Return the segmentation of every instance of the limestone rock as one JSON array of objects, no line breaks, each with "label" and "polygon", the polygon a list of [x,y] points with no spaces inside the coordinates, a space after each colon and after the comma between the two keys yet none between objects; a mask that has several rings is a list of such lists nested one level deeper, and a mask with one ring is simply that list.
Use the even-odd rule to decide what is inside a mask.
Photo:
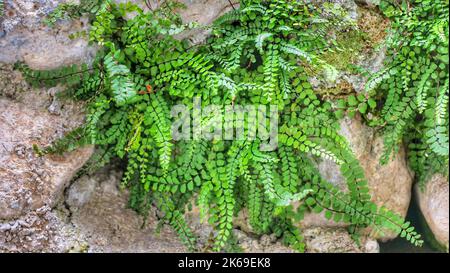
[{"label": "limestone rock", "polygon": [[448,249],[449,247],[449,185],[448,178],[436,173],[430,180],[426,182],[425,188],[422,190],[416,184],[415,191],[420,209],[425,219],[435,238],[438,242],[440,244]]},{"label": "limestone rock", "polygon": [[9,219],[18,217],[30,210],[34,210],[46,205],[53,206],[57,201],[65,187],[76,172],[92,154],[93,148],[89,146],[61,156],[54,155],[42,157],[36,157],[32,148],[33,144],[40,146],[47,146],[57,137],[62,135],[72,125],[61,116],[54,116],[45,111],[34,109],[24,104],[5,99],[0,99],[0,206],[0,219]]},{"label": "limestone rock", "polygon": [[[85,176],[74,182],[67,192],[67,201],[62,200],[56,208],[44,206],[16,219],[8,221],[0,221],[0,252],[134,252],[187,252],[173,230],[168,227],[164,227],[156,234],[158,220],[153,210],[144,223],[143,218],[127,207],[128,201],[128,192],[119,190],[121,173],[107,168],[91,176]],[[76,199],[73,197],[81,197],[75,193],[81,191],[82,185],[94,185],[95,189],[81,198]]]},{"label": "limestone rock", "polygon": [[[301,231],[306,247],[305,251],[308,253],[379,253],[379,246],[377,241],[363,236],[361,239],[361,244],[359,247],[344,228],[311,227]],[[269,253],[291,253],[295,251],[285,246],[273,235],[264,235],[259,238],[257,237],[252,237],[251,231],[243,231],[235,229],[234,233],[242,250],[250,253],[254,252],[258,253],[262,252]]]},{"label": "limestone rock", "polygon": [[233,231],[237,241],[237,242],[244,253],[295,253],[294,250],[284,245],[273,235],[264,235],[259,238],[250,237],[249,234],[239,230],[235,230]]},{"label": "limestone rock", "polygon": [[[380,158],[383,152],[383,141],[382,137],[377,135],[373,129],[363,124],[358,117],[354,119],[345,118],[341,123],[341,129],[340,133],[347,139],[353,152],[364,170],[368,183],[372,199],[378,206],[383,206],[403,216],[406,216],[410,201],[413,178],[412,174],[407,165],[405,157],[405,152],[403,148],[385,165],[380,165]],[[319,170],[324,178],[345,191],[347,189],[345,181],[337,165],[329,160],[323,160],[318,163]],[[324,218],[324,215],[307,215],[301,224],[304,227],[315,227],[320,226],[337,227],[342,226],[342,223],[335,223]],[[387,234],[379,239],[393,239],[395,236]]]},{"label": "limestone rock", "polygon": [[313,253],[379,253],[379,245],[375,240],[371,239],[363,239],[361,242],[361,246],[358,246],[345,229],[325,228],[312,228],[303,230],[303,235],[305,239],[306,248],[306,252]]},{"label": "limestone rock", "polygon": [[[28,87],[20,73],[12,70],[12,66],[4,64],[24,61],[36,69],[48,69],[83,61],[89,58],[91,52],[87,47],[87,42],[80,40],[69,40],[68,34],[85,29],[87,26],[83,21],[65,22],[54,29],[49,29],[41,23],[42,18],[57,6],[58,1],[35,1],[19,0],[5,2],[5,15],[0,20],[0,57],[0,84],[0,208],[0,219],[26,223],[26,219],[36,219],[36,217],[50,217],[47,213],[59,200],[65,188],[73,176],[92,154],[94,148],[86,147],[64,155],[51,155],[37,158],[32,148],[34,144],[45,147],[71,130],[82,124],[84,117],[83,105],[79,103],[61,103],[55,96],[60,89],[59,87],[48,89],[32,89]],[[22,226],[13,224],[18,229],[8,229],[11,236]],[[40,219],[45,223],[49,219]]]},{"label": "limestone rock", "polygon": [[370,7],[374,7],[379,5],[380,4],[380,0],[356,0],[354,1],[358,4],[366,5]]},{"label": "limestone rock", "polygon": [[[226,0],[180,0],[178,1],[186,5],[186,9],[181,9],[178,11],[184,23],[190,23],[194,22],[201,26],[205,26],[209,25],[214,22],[214,20],[230,10],[234,7],[239,7],[239,1],[233,0],[230,1]],[[196,28],[196,29],[185,31],[179,35],[178,34],[178,38],[187,38],[194,45],[203,43],[206,39],[210,33],[210,29],[206,28]]]},{"label": "limestone rock", "polygon": [[90,177],[85,176],[77,180],[67,191],[67,204],[70,211],[70,216],[68,220],[80,234],[87,238],[86,243],[89,247],[87,251],[92,252],[186,252],[185,248],[179,240],[176,234],[171,228],[164,226],[158,235],[156,232],[158,221],[153,209],[145,222],[143,217],[139,215],[128,207],[128,192],[119,190],[121,173],[110,169],[106,169]]},{"label": "limestone rock", "polygon": [[212,23],[218,17],[234,7],[239,7],[239,1],[234,0],[230,1],[226,0],[180,0],[178,1],[186,5],[186,9],[179,10],[179,14],[184,22],[196,22],[201,25],[208,25]]},{"label": "limestone rock", "polygon": [[399,152],[385,165],[380,165],[380,158],[383,153],[383,138],[376,133],[373,129],[366,126],[358,119],[349,119],[345,118],[341,124],[341,133],[348,140],[352,149],[363,168],[371,191],[372,199],[377,205],[386,207],[405,217],[406,215],[410,201],[413,176],[407,165],[404,147],[401,147]]},{"label": "limestone rock", "polygon": [[70,227],[61,222],[57,215],[53,212],[49,206],[44,206],[36,210],[32,211],[14,220],[6,221],[0,221],[0,253],[5,252],[57,252],[63,249],[69,249],[73,246],[83,245],[81,241],[76,241],[67,235],[71,232]]},{"label": "limestone rock", "polygon": [[42,23],[42,19],[55,8],[58,3],[63,1],[34,1],[21,0],[17,1],[8,1],[13,5],[6,5],[5,17],[0,23],[0,28],[5,32],[4,37],[0,37],[0,62],[7,63],[14,63],[22,60],[34,69],[53,69],[65,65],[69,65],[74,63],[89,62],[93,57],[95,53],[95,48],[88,46],[88,42],[81,38],[71,40],[68,35],[78,32],[87,30],[88,26],[86,18],[72,21],[67,20],[58,24],[53,28],[48,27]]},{"label": "limestone rock", "polygon": [[77,208],[83,207],[91,199],[93,194],[95,194],[95,190],[97,186],[97,181],[87,176],[83,176],[77,180],[68,188],[66,198],[65,196],[65,201],[70,207]]}]

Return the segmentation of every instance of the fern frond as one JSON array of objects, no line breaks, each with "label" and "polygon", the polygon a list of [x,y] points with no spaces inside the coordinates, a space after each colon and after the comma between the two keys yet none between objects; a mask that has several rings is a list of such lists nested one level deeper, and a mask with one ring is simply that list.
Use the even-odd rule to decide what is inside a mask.
[{"label": "fern frond", "polygon": [[165,221],[176,231],[183,242],[189,249],[189,250],[193,251],[197,248],[196,243],[196,238],[195,236],[187,224],[183,216],[182,212],[176,209],[176,206],[173,201],[171,197],[164,194],[159,194],[161,195],[157,195],[157,205],[161,211],[165,214],[163,220]]},{"label": "fern frond", "polygon": [[434,71],[431,67],[422,75],[422,79],[421,79],[417,88],[416,101],[419,113],[423,113],[427,107],[427,95],[428,91],[430,88],[431,84],[429,82],[429,78]]},{"label": "fern frond", "polygon": [[294,45],[290,44],[283,43],[280,47],[281,50],[289,54],[292,54],[302,58],[308,62],[311,63],[312,61],[315,57],[300,49]]},{"label": "fern frond", "polygon": [[3,16],[4,10],[4,4],[3,0],[0,0],[0,17]]},{"label": "fern frond", "polygon": [[271,33],[262,33],[257,36],[256,35],[255,44],[256,48],[261,52],[263,51],[263,46],[264,40],[274,35]]},{"label": "fern frond", "polygon": [[134,102],[137,95],[134,84],[131,78],[129,77],[131,73],[129,69],[125,65],[121,64],[117,61],[117,57],[120,55],[120,51],[117,51],[113,54],[109,54],[105,56],[105,64],[107,75],[111,83],[111,89],[114,95],[117,105],[120,106]]},{"label": "fern frond", "polygon": [[444,125],[446,121],[446,116],[448,116],[449,99],[448,95],[449,91],[449,79],[447,79],[444,84],[439,90],[438,99],[437,97],[435,116],[436,124],[439,125]]},{"label": "fern frond", "polygon": [[156,144],[159,149],[159,158],[163,173],[167,173],[169,169],[172,155],[172,145],[171,123],[169,117],[169,110],[168,106],[166,102],[163,98],[161,94],[152,94],[147,97],[149,101],[147,110],[144,115],[144,124],[150,128],[147,132],[143,132],[155,139]]}]

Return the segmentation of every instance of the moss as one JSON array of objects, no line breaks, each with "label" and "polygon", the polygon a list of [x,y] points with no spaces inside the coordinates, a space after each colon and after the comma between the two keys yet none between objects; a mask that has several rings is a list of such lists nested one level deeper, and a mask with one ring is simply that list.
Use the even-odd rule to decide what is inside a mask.
[{"label": "moss", "polygon": [[375,10],[367,8],[358,7],[358,12],[359,16],[358,23],[358,27],[366,36],[365,43],[364,45],[366,50],[370,50],[376,47],[380,44],[385,40],[390,23],[388,19],[384,17]]},{"label": "moss", "polygon": [[83,242],[71,247],[67,252],[70,253],[88,253],[90,247],[88,243],[84,242]]},{"label": "moss", "polygon": [[350,70],[350,65],[357,63],[359,57],[364,47],[365,37],[365,33],[358,30],[350,30],[349,32],[341,33],[337,34],[336,39],[337,46],[337,50],[329,51],[323,55],[322,59],[328,63],[332,65],[337,69],[341,71],[346,71]]},{"label": "moss", "polygon": [[27,84],[23,80],[20,75],[20,73],[13,70],[13,66],[8,64],[4,64],[0,63],[0,97],[4,97],[17,100],[23,92],[27,88]]},{"label": "moss", "polygon": [[359,17],[357,23],[358,29],[336,34],[336,38],[337,50],[327,52],[323,57],[324,60],[338,69],[338,70],[351,72],[352,66],[359,62],[359,58],[363,55],[368,55],[382,43],[385,39],[387,34],[386,30],[389,26],[389,20],[378,13],[374,10],[366,8],[359,7],[358,10]]},{"label": "moss", "polygon": [[335,99],[344,98],[351,94],[354,94],[355,92],[354,88],[353,88],[352,84],[347,81],[343,80],[340,80],[334,87],[330,88],[324,88],[315,90],[316,93],[322,96],[323,99]]}]

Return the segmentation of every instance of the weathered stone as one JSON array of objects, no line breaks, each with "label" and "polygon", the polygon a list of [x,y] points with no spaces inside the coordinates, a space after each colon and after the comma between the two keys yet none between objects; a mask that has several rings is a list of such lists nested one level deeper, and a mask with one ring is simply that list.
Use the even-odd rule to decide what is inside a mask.
[{"label": "weathered stone", "polygon": [[[360,247],[351,237],[343,224],[339,224],[329,221],[323,216],[319,214],[307,214],[306,217],[311,217],[310,221],[314,221],[313,225],[305,227],[301,229],[301,234],[304,238],[306,246],[306,252],[320,252],[325,253],[346,252],[369,253],[379,253],[379,246],[377,241],[364,235],[360,237]],[[247,209],[242,209],[233,221],[234,227],[233,231],[239,246],[244,252],[255,253],[261,252],[270,253],[290,253],[295,251],[284,245],[281,242],[274,234],[258,236],[253,231],[249,223]],[[200,248],[205,247],[214,232],[211,226],[200,222],[199,211],[198,206],[193,206],[192,210],[187,215],[187,219],[190,226],[200,238],[199,242]]]},{"label": "weathered stone", "polygon": [[284,245],[273,235],[264,235],[259,238],[250,237],[249,234],[239,230],[233,230],[236,239],[239,246],[243,252],[248,253],[294,253],[294,250]]},{"label": "weathered stone", "polygon": [[179,13],[181,17],[184,22],[196,22],[200,25],[204,26],[209,25],[217,18],[221,15],[235,7],[235,8],[239,7],[239,1],[233,0],[234,1],[222,0],[180,0],[178,1],[186,5],[186,9],[180,9]]},{"label": "weathered stone", "polygon": [[[169,227],[163,227],[159,234],[155,233],[158,222],[153,209],[146,220],[128,207],[128,191],[119,191],[121,173],[107,169],[91,177],[83,177],[79,179],[68,189],[67,204],[71,212],[69,220],[78,232],[86,237],[89,252],[182,252],[186,251],[185,247],[180,242],[175,232]],[[82,196],[83,192],[82,188],[88,188],[87,195]]]},{"label": "weathered stone", "polygon": [[8,221],[0,221],[0,252],[135,252],[186,252],[186,248],[182,244],[173,230],[166,226],[156,233],[158,221],[153,209],[146,220],[128,207],[128,192],[119,190],[121,173],[108,169],[103,169],[91,177],[85,176],[74,182],[67,192],[68,197],[81,189],[80,184],[87,185],[95,185],[95,190],[81,198],[66,198],[72,202],[61,201],[56,208],[44,206],[14,220]]},{"label": "weathered stone", "polygon": [[61,2],[65,2],[65,1],[58,0],[34,1],[26,0],[17,0],[13,1],[4,1],[4,15],[0,21],[0,29],[2,29],[6,32],[11,32],[17,29],[22,27],[26,27],[30,29],[36,29],[40,27],[40,22],[42,17],[48,14]]},{"label": "weathered stone", "polygon": [[43,17],[56,7],[57,3],[62,1],[46,1],[39,3],[32,1],[21,0],[19,1],[14,1],[12,6],[7,5],[6,14],[14,14],[14,16],[6,16],[0,25],[0,29],[5,29],[6,35],[0,39],[0,62],[7,63],[14,63],[20,61],[24,62],[34,69],[51,69],[75,63],[88,62],[92,59],[95,53],[95,47],[88,47],[88,42],[81,38],[71,40],[68,35],[78,32],[87,30],[88,26],[86,18],[72,21],[65,21],[52,28],[47,27],[41,22]]},{"label": "weathered stone", "polygon": [[[76,63],[90,62],[96,54],[96,47],[89,46],[87,41],[83,38],[69,39],[70,34],[89,30],[89,25],[86,18],[71,21],[67,20],[59,22],[52,29],[42,24],[42,18],[53,10],[59,2],[67,1],[46,1],[41,4],[36,5],[26,0],[21,0],[9,8],[6,13],[14,14],[14,16],[7,16],[0,25],[5,31],[4,37],[0,37],[0,62],[7,63],[24,62],[34,69],[51,69]],[[232,8],[228,0],[179,0],[188,8],[179,10],[180,15],[184,22],[196,22],[202,26],[210,24],[218,17]],[[186,31],[180,37],[188,38],[194,43],[202,43],[210,31],[204,28],[199,28],[192,31]],[[156,8],[159,1],[150,1],[150,8]],[[149,8],[141,1],[136,1],[144,10]],[[234,1],[230,2],[237,7],[238,3]]]},{"label": "weathered stone", "polygon": [[[411,172],[408,168],[403,147],[386,165],[380,165],[380,158],[383,152],[383,140],[372,128],[368,127],[362,123],[359,117],[353,119],[345,118],[341,123],[341,129],[340,133],[347,139],[353,152],[364,170],[368,183],[372,199],[378,206],[383,206],[403,216],[406,216],[411,197],[411,190],[413,181],[413,177]],[[318,163],[318,167],[323,177],[346,192],[347,189],[346,184],[338,166],[334,162],[327,160],[323,160]],[[301,227],[315,227],[319,226],[338,227],[344,225],[341,223],[335,223],[324,218],[324,215],[307,215],[301,223]],[[391,239],[395,237],[391,234],[386,234],[379,239]]]},{"label": "weathered stone", "polygon": [[65,198],[65,202],[72,208],[79,208],[85,205],[91,199],[93,194],[95,194],[95,190],[97,186],[97,181],[94,179],[92,179],[88,176],[83,176],[77,180],[68,188],[66,197]]},{"label": "weathered stone", "polygon": [[67,236],[60,236],[60,234],[65,234],[71,231],[68,228],[51,210],[50,206],[44,206],[36,210],[30,212],[14,220],[8,221],[0,221],[0,252],[57,252],[60,248],[67,249],[78,244]]},{"label": "weathered stone", "polygon": [[191,23],[195,22],[202,27],[191,30],[185,31],[179,35],[177,35],[177,38],[186,38],[194,45],[203,43],[207,38],[211,31],[211,29],[203,27],[212,24],[215,19],[219,17],[231,9],[239,7],[238,1],[234,0],[229,1],[227,0],[179,0],[179,2],[185,4],[187,8],[178,10],[178,11],[184,23]]},{"label": "weathered stone", "polygon": [[93,148],[89,147],[80,149],[62,156],[53,155],[42,157],[36,157],[32,148],[34,144],[40,146],[47,146],[57,137],[67,131],[76,119],[69,122],[61,116],[54,116],[45,111],[33,109],[27,105],[6,99],[0,99],[0,206],[0,219],[9,219],[17,217],[30,210],[34,210],[46,205],[53,206],[60,196],[64,188],[76,172],[92,154]]},{"label": "weathered stone", "polygon": [[366,5],[370,7],[374,7],[379,5],[380,4],[380,0],[355,0],[355,1],[357,4]]},{"label": "weathered stone", "polygon": [[[83,165],[93,152],[93,147],[87,147],[60,156],[54,155],[37,158],[31,146],[46,146],[83,122],[83,108],[82,104],[60,102],[55,96],[60,88],[44,89],[32,89],[28,87],[20,73],[12,70],[12,66],[1,64],[0,71],[0,158],[0,219],[25,218],[45,207],[50,208],[56,204],[66,186],[78,169]],[[0,39],[0,63],[11,63],[24,60],[35,69],[48,69],[81,61],[89,56],[89,50],[80,44],[88,44],[81,40],[70,41],[69,34],[88,27],[82,21],[68,22],[60,27],[50,29],[41,24],[42,17],[49,13],[59,1],[43,1],[39,2],[19,0],[20,1],[8,1],[5,6],[5,15],[0,21],[0,27],[5,33]]]},{"label": "weathered stone", "polygon": [[311,228],[303,230],[303,235],[305,239],[306,248],[306,252],[313,253],[379,253],[379,245],[374,239],[363,239],[360,246],[353,240],[345,229],[333,228],[317,228]]},{"label": "weathered stone", "polygon": [[416,184],[415,191],[420,209],[429,227],[438,243],[445,247],[448,251],[449,245],[449,186],[448,177],[445,177],[439,174],[435,174],[429,181],[427,181],[423,190]]}]

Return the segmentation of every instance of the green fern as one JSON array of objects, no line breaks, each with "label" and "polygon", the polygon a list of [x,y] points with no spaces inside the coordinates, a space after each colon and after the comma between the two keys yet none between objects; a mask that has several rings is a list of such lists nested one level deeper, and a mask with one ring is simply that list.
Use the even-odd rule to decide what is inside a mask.
[{"label": "green fern", "polygon": [[4,1],[2,0],[0,0],[0,17],[3,16],[4,10]]},{"label": "green fern", "polygon": [[[297,203],[302,213],[307,209],[317,212],[326,211],[326,216],[337,221],[345,221],[357,227],[371,226],[378,232],[393,230],[415,244],[421,245],[420,236],[398,216],[374,205],[370,200],[368,186],[362,170],[343,137],[338,134],[339,126],[330,103],[325,102],[315,94],[301,62],[324,70],[331,67],[319,58],[326,48],[332,46],[332,38],[327,35],[329,28],[343,26],[336,14],[324,19],[319,14],[328,7],[295,1],[252,1],[242,1],[239,8],[224,15],[214,23],[212,38],[202,47],[190,47],[187,41],[175,39],[172,35],[187,28],[171,10],[171,4],[147,13],[132,4],[115,4],[105,1],[94,13],[90,39],[102,48],[93,64],[48,71],[33,71],[23,65],[18,66],[28,80],[44,87],[60,83],[68,87],[68,96],[88,101],[86,124],[65,139],[74,146],[89,142],[98,146],[93,161],[103,165],[115,156],[127,163],[122,182],[131,189],[130,206],[142,213],[153,204],[164,214],[163,222],[172,226],[191,250],[196,248],[195,238],[182,216],[186,208],[194,197],[199,206],[202,218],[212,224],[216,231],[214,251],[225,250],[232,236],[233,219],[240,210],[248,209],[251,228],[257,234],[274,233],[299,252],[304,250],[301,232],[294,226],[300,215],[292,211],[293,203]],[[220,112],[202,116],[200,121],[188,117],[184,122],[192,122],[195,129],[207,129],[210,122],[225,112],[225,106],[248,105],[259,106],[272,110],[276,105],[281,112],[274,112],[279,121],[278,146],[272,151],[263,151],[259,148],[266,140],[254,133],[248,117],[242,120],[235,116],[228,123],[244,133],[244,138],[233,140],[211,139],[175,140],[171,135],[173,117],[169,111],[174,105],[183,104],[191,113],[196,111],[195,98],[200,98],[203,106],[220,105]],[[310,159],[331,160],[340,167],[349,189],[348,193],[341,192],[322,178]],[[257,125],[267,124],[265,118],[257,116]],[[441,105],[446,99],[446,93],[442,91]],[[135,17],[124,19],[128,13],[134,13]],[[59,145],[46,149],[55,152]]]},{"label": "green fern", "polygon": [[410,163],[417,175],[419,184],[423,184],[431,174],[437,172],[446,173],[448,168],[449,142],[448,81],[448,39],[449,35],[448,22],[449,5],[448,0],[431,1],[421,0],[411,1],[411,8],[404,5],[398,6],[393,2],[383,1],[381,5],[383,12],[393,20],[391,35],[388,40],[388,67],[373,75],[369,80],[366,86],[366,90],[370,96],[382,98],[383,107],[380,113],[385,125],[385,151],[381,162],[386,163],[392,154],[398,151],[400,143],[406,143],[409,148],[408,154]]},{"label": "green fern", "polygon": [[78,4],[77,4],[71,2],[63,3],[59,5],[45,18],[44,23],[51,27],[59,20],[68,19],[76,19],[80,17],[85,14],[93,15],[99,11],[104,3],[109,1],[95,0],[80,0]]}]

